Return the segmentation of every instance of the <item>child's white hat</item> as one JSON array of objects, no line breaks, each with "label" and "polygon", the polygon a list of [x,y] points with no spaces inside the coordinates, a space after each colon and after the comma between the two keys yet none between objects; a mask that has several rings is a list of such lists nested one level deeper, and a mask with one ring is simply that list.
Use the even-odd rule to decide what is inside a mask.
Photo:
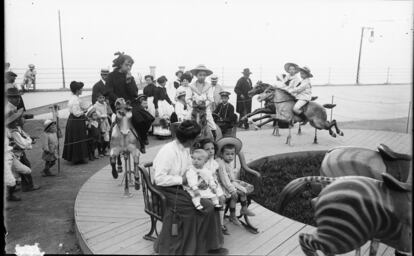
[{"label": "child's white hat", "polygon": [[242,141],[239,139],[235,137],[224,137],[220,139],[216,142],[218,148],[218,152],[221,152],[223,146],[229,144],[231,144],[235,146],[236,155],[238,153],[239,153],[242,147]]}]

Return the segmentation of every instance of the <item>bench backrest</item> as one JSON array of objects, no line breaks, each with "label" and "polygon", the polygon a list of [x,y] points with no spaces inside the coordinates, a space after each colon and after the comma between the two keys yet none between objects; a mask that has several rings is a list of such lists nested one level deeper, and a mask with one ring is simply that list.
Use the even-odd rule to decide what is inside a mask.
[{"label": "bench backrest", "polygon": [[145,212],[151,216],[155,217],[157,220],[161,221],[163,220],[164,212],[166,208],[166,200],[165,196],[161,193],[151,181],[150,172],[150,168],[152,167],[152,163],[148,163],[143,166],[139,166],[138,168],[141,174],[142,189],[144,198]]}]

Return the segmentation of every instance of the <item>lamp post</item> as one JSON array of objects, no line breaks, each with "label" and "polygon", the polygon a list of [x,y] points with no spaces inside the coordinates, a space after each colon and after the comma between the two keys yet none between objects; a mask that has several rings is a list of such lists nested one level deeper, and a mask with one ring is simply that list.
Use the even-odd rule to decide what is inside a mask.
[{"label": "lamp post", "polygon": [[371,32],[369,40],[371,42],[373,42],[374,36],[374,28],[372,27],[362,27],[361,30],[361,34],[360,43],[359,52],[358,61],[356,77],[356,84],[359,84],[359,80],[360,66],[362,50],[363,40],[365,30],[371,31]]}]

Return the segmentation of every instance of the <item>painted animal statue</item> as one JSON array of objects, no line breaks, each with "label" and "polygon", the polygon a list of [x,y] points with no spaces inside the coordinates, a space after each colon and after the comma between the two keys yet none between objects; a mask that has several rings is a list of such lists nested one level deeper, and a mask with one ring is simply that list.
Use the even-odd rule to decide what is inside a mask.
[{"label": "painted animal statue", "polygon": [[216,124],[216,138],[214,138],[213,134],[207,122],[206,105],[205,101],[193,101],[191,117],[192,118],[190,119],[195,121],[200,125],[201,129],[200,137],[209,138],[213,140],[217,140],[221,138],[222,136],[220,128]]},{"label": "painted animal statue", "polygon": [[282,190],[277,211],[283,209],[285,204],[300,192],[307,185],[320,184],[323,188],[319,196],[311,200],[315,212],[316,230],[313,234],[299,234],[299,242],[304,253],[308,256],[317,256],[317,250],[321,250],[326,255],[344,254],[356,249],[356,255],[360,256],[360,247],[371,239],[370,256],[376,255],[379,241],[396,249],[395,255],[404,255],[412,252],[412,214],[411,210],[412,198],[412,171],[410,170],[406,182],[399,181],[388,173],[381,174],[382,181],[362,176],[331,177],[315,176],[299,178],[292,181]]},{"label": "painted animal statue", "polygon": [[339,130],[335,119],[331,122],[327,121],[327,116],[325,108],[331,108],[335,105],[328,104],[324,104],[323,107],[317,103],[312,101],[317,100],[317,97],[313,97],[309,103],[303,107],[304,113],[307,118],[303,120],[298,116],[293,114],[293,107],[296,101],[293,95],[282,89],[278,88],[277,89],[269,84],[258,81],[254,88],[248,92],[249,96],[252,97],[255,95],[260,94],[260,100],[265,102],[265,107],[257,109],[251,113],[241,118],[243,120],[255,115],[262,113],[266,115],[261,116],[263,117],[252,119],[255,121],[270,118],[259,125],[258,128],[272,121],[276,121],[275,135],[279,136],[278,123],[280,123],[289,127],[289,134],[285,143],[291,145],[291,127],[293,127],[294,123],[299,122],[299,127],[298,134],[301,134],[301,126],[306,124],[309,120],[310,123],[315,129],[314,143],[317,143],[317,129],[328,129],[332,137],[336,137],[336,134],[331,131],[333,125],[339,135],[343,136],[343,132]]},{"label": "painted animal statue", "polygon": [[382,179],[381,174],[385,172],[390,174],[398,180],[403,182],[407,179],[409,172],[412,168],[412,159],[411,155],[398,153],[394,151],[384,144],[380,144],[376,150],[359,147],[350,146],[333,148],[327,151],[321,164],[320,171],[320,175],[329,177],[352,176],[364,176],[380,180]]},{"label": "painted animal statue", "polygon": [[129,103],[122,98],[118,98],[115,102],[116,114],[115,122],[113,124],[110,145],[110,161],[112,169],[112,175],[114,179],[118,179],[118,173],[115,166],[118,158],[122,152],[124,154],[129,154],[133,157],[134,163],[134,171],[135,179],[139,179],[138,172],[138,168],[140,152],[139,151],[137,145],[139,142],[137,133],[133,127],[131,123],[132,111],[131,113],[132,108]]},{"label": "painted animal statue", "polygon": [[260,101],[267,100],[271,100],[275,104],[276,114],[276,118],[288,121],[289,125],[289,134],[287,138],[286,144],[291,144],[291,128],[295,122],[304,122],[309,121],[310,125],[315,128],[315,132],[314,143],[318,143],[317,142],[316,130],[324,129],[329,131],[329,133],[332,137],[336,137],[335,132],[332,131],[332,127],[335,127],[336,133],[342,136],[344,135],[342,131],[338,128],[336,120],[328,121],[327,118],[327,114],[325,108],[319,104],[315,102],[311,101],[303,107],[304,114],[307,120],[303,120],[298,116],[293,114],[293,107],[296,101],[294,97],[290,93],[283,89],[272,87],[268,87],[263,93],[259,95],[258,100]]}]

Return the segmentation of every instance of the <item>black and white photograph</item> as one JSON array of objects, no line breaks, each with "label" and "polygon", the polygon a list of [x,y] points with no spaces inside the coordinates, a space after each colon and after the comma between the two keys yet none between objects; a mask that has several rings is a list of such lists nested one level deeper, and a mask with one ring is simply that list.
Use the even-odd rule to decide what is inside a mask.
[{"label": "black and white photograph", "polygon": [[4,255],[41,256],[47,254],[154,255],[395,256],[412,256],[413,50],[413,0],[170,0],[4,0],[4,134],[3,201]]}]

